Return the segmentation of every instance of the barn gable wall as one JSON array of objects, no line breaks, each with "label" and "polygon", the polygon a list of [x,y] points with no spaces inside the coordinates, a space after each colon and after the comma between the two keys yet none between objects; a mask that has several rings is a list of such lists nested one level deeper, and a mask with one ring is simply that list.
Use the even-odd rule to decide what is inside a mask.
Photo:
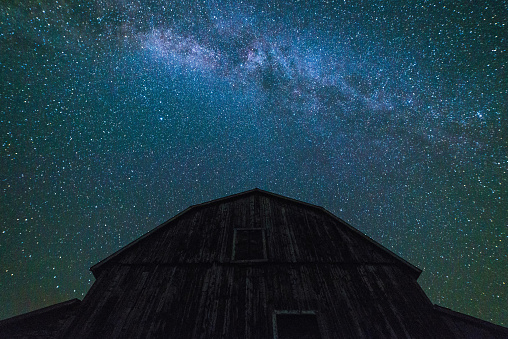
[{"label": "barn gable wall", "polygon": [[367,338],[378,337],[419,338],[448,337],[448,332],[433,311],[433,306],[420,290],[418,284],[395,266],[372,265],[356,266],[321,263],[308,264],[288,263],[282,264],[227,265],[209,264],[116,266],[95,283],[100,285],[82,303],[80,318],[61,338],[85,338],[273,338],[272,314],[278,310],[313,311],[317,314],[323,338]]},{"label": "barn gable wall", "polygon": [[233,234],[235,228],[265,228],[267,260],[275,262],[327,262],[388,264],[397,264],[396,259],[364,239],[344,225],[321,211],[308,207],[304,208],[292,202],[259,194],[252,194],[240,198],[194,209],[172,222],[119,255],[112,261],[123,264],[138,264],[142,263],[165,264],[209,262],[227,263],[232,261]]},{"label": "barn gable wall", "polygon": [[[78,318],[61,333],[62,338],[85,338],[106,337],[110,338],[173,337],[198,338],[273,338],[273,317],[276,311],[311,312],[316,313],[323,338],[414,337],[428,338],[446,330],[434,313],[431,304],[404,263],[329,213],[317,207],[255,191],[243,195],[192,208],[112,257],[101,268],[96,282],[83,301]],[[259,229],[264,229],[266,253],[266,260],[241,262],[233,260],[233,248],[235,229]]]}]

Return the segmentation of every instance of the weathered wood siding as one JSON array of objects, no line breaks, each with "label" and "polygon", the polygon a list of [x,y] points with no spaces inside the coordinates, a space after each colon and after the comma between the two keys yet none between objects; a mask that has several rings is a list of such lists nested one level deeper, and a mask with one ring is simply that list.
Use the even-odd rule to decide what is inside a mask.
[{"label": "weathered wood siding", "polygon": [[268,260],[274,262],[333,262],[395,264],[394,258],[389,256],[321,211],[284,200],[262,195],[253,195],[197,209],[183,216],[122,254],[115,261],[124,264],[156,263],[161,264],[190,263],[209,263],[214,262],[227,263],[232,261],[233,228],[265,228],[268,256]]},{"label": "weathered wood siding", "polygon": [[[447,329],[436,315],[431,304],[415,280],[398,260],[319,209],[260,193],[253,193],[233,199],[218,202],[193,209],[114,257],[101,267],[97,280],[81,304],[79,316],[59,335],[63,338],[273,338],[272,313],[277,310],[316,311],[323,338],[449,338]],[[252,263],[239,263],[231,260],[234,228],[259,228],[266,229],[267,261]]]},{"label": "weathered wood siding", "polygon": [[68,338],[272,338],[272,313],[276,310],[317,310],[318,319],[325,338],[445,338],[447,332],[433,311],[433,307],[422,293],[418,293],[419,288],[414,280],[405,278],[399,268],[392,266],[345,266],[326,264],[275,264],[261,263],[253,266],[241,265],[198,264],[147,267],[143,265],[130,266],[118,265],[100,278],[96,283],[104,286],[99,293],[89,293],[80,311],[80,318],[64,336]]}]

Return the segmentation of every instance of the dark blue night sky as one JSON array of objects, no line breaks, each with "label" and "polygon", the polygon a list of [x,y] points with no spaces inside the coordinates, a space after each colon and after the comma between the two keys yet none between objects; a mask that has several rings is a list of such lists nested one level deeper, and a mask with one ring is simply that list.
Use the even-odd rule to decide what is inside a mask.
[{"label": "dark blue night sky", "polygon": [[423,270],[419,282],[433,302],[498,324],[508,325],[507,301],[508,115],[506,103],[508,96],[508,3],[501,1],[466,2],[454,1],[218,1],[183,2],[108,0],[98,1],[8,1],[0,3],[0,306],[0,319],[76,297],[81,299],[94,281],[88,268],[188,206],[257,187],[324,207]]}]

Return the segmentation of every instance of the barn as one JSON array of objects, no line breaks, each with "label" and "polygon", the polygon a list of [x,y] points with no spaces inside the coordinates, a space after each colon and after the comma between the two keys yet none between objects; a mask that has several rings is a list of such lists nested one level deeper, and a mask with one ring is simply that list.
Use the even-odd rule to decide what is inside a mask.
[{"label": "barn", "polygon": [[[508,329],[432,304],[417,282],[421,270],[377,243],[323,208],[258,189],[192,206],[90,268],[97,280],[82,301],[75,300],[0,322],[0,337],[28,338],[280,338],[508,338]],[[45,316],[49,319],[29,329],[22,325]]]}]

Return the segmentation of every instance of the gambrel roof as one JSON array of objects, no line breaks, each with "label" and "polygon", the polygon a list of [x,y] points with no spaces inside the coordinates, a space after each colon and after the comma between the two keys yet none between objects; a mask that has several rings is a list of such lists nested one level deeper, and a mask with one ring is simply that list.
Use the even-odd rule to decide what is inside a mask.
[{"label": "gambrel roof", "polygon": [[[321,257],[316,259],[316,255],[326,256],[326,260],[348,262],[358,264],[359,261],[363,260],[370,264],[378,264],[389,263],[400,267],[415,279],[420,275],[421,270],[373,240],[322,207],[310,204],[256,188],[251,190],[196,205],[191,206],[106,258],[90,268],[96,278],[111,263],[129,263],[129,260],[133,260],[134,253],[143,251],[143,263],[147,263],[148,258],[147,251],[161,251],[159,238],[166,237],[168,243],[177,235],[168,233],[175,232],[184,233],[189,222],[184,219],[194,218],[193,214],[205,210],[211,210],[206,216],[196,216],[199,220],[194,222],[205,224],[213,224],[214,215],[221,213],[220,209],[230,203],[242,202],[240,200],[256,196],[261,197],[265,200],[277,200],[283,211],[281,218],[291,218],[285,210],[289,208],[307,211],[310,219],[314,215],[321,219],[300,221],[292,220],[293,225],[297,223],[307,223],[317,227],[315,232],[319,233],[319,227],[324,220],[330,220],[327,227],[340,231],[350,247],[368,246],[370,253],[376,252],[375,259],[368,259],[375,257],[355,256],[351,257],[348,253],[347,259],[343,256],[330,253],[333,249],[323,250],[324,252],[305,257],[304,256],[296,257],[293,252],[292,259],[287,259],[275,249],[273,256],[276,260],[303,261],[315,260],[322,261]],[[178,245],[174,242],[171,249],[183,256],[195,255],[186,259],[171,257],[165,252],[172,252],[164,250],[164,257],[154,255],[152,260],[172,262],[198,262],[202,260],[225,262],[229,260],[230,254],[225,250],[216,254],[211,254],[205,259],[203,252],[207,249],[201,249],[199,254],[188,249],[177,250]],[[318,242],[326,243],[334,240],[327,230],[325,241],[318,240]],[[180,227],[181,231],[176,231],[174,227]],[[334,247],[342,247],[336,243],[333,243]],[[148,249],[140,249],[142,248],[144,243]],[[186,222],[187,225],[175,226]],[[203,229],[205,236],[209,234]],[[214,223],[219,225],[218,220]],[[319,243],[317,246],[324,247]],[[261,223],[266,221],[257,221]]]}]

